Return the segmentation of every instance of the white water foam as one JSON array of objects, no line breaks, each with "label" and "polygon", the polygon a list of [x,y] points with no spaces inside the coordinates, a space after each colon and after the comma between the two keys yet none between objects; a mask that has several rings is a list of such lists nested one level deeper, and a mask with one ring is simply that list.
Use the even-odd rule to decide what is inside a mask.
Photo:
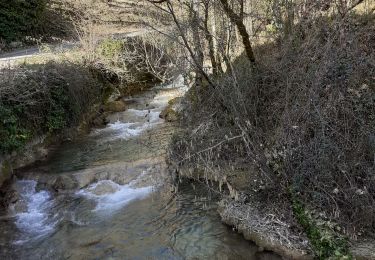
[{"label": "white water foam", "polygon": [[163,121],[159,118],[160,110],[160,109],[142,110],[132,109],[128,109],[127,112],[134,115],[140,117],[141,119],[145,118],[147,122],[145,123],[156,123],[161,122]]},{"label": "white water foam", "polygon": [[[24,233],[26,233],[26,237],[29,236],[34,239],[47,234],[54,230],[56,222],[50,219],[49,218],[49,209],[53,206],[54,202],[50,194],[46,191],[36,191],[36,182],[31,180],[23,180],[17,182],[15,187],[19,190],[21,197],[22,201],[26,202],[27,207],[26,211],[22,212],[16,214],[16,219],[15,223],[18,228]],[[29,239],[25,239],[14,242],[17,244],[21,244]]]},{"label": "white water foam", "polygon": [[106,134],[110,135],[106,138],[102,139],[102,141],[112,141],[118,139],[127,140],[140,135],[147,130],[152,128],[157,125],[163,122],[163,120],[159,118],[160,111],[150,110],[143,110],[129,109],[126,113],[130,113],[134,116],[139,117],[139,122],[125,122],[117,121],[113,123],[108,124],[106,128],[100,129],[95,130],[91,135]]},{"label": "white water foam", "polygon": [[131,183],[126,185],[120,185],[110,180],[103,180],[98,182],[91,185],[85,189],[79,191],[76,195],[84,196],[87,198],[96,200],[97,204],[94,210],[100,213],[110,214],[122,208],[128,204],[132,201],[139,199],[145,198],[152,192],[153,188],[152,186],[139,188],[133,188]]},{"label": "white water foam", "polygon": [[118,121],[116,121],[116,122],[112,124],[108,124],[108,126],[104,129],[101,131],[108,131],[113,132],[113,137],[116,138],[129,139],[129,138],[137,136],[141,134],[145,129],[143,125],[139,126],[136,125],[136,123],[125,123]]},{"label": "white water foam", "polygon": [[173,82],[163,85],[158,88],[163,89],[174,89],[179,88],[183,89],[188,87],[186,85],[185,83],[185,79],[183,75],[178,75],[173,81]]},{"label": "white water foam", "polygon": [[140,110],[131,108],[125,111],[120,113],[119,119],[126,118],[127,122],[123,119],[109,124],[103,129],[97,129],[92,132],[91,136],[106,135],[102,138],[100,138],[100,142],[112,141],[118,139],[127,140],[140,135],[147,130],[151,129],[165,120],[159,118],[160,112],[168,105],[168,101],[177,96],[182,96],[187,91],[187,87],[184,84],[184,78],[179,75],[173,83],[160,87],[160,89],[177,89],[170,91],[161,91],[161,93],[157,93],[150,103],[152,109],[148,109]]},{"label": "white water foam", "polygon": [[118,139],[127,140],[140,135],[145,131],[150,128],[150,124],[146,123],[141,124],[137,123],[124,123],[120,121],[116,121],[115,123],[109,124],[108,124],[106,128],[98,130],[97,130],[95,134],[97,134],[106,133],[110,135],[106,138],[104,138],[100,141],[110,141]]}]

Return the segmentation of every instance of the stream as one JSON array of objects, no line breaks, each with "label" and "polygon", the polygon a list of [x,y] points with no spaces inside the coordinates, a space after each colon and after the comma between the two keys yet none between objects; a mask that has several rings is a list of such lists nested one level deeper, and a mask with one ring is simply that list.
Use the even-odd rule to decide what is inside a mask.
[{"label": "stream", "polygon": [[222,224],[216,209],[216,202],[218,198],[203,187],[185,181],[180,184],[176,193],[166,184],[169,178],[165,157],[166,148],[174,130],[174,126],[159,118],[160,113],[172,98],[183,95],[187,90],[180,76],[173,84],[157,86],[139,95],[123,99],[128,105],[127,111],[111,114],[108,119],[110,123],[105,128],[92,130],[90,134],[72,142],[66,142],[58,148],[47,162],[18,172],[12,188],[19,198],[4,212],[0,212],[0,259],[251,259],[280,259],[274,255],[259,251],[256,246],[228,227]]}]

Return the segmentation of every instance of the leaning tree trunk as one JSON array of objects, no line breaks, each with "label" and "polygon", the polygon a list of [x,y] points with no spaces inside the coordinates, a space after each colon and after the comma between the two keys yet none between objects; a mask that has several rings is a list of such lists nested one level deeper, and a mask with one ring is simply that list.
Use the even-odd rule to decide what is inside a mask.
[{"label": "leaning tree trunk", "polygon": [[228,16],[232,23],[234,23],[236,26],[240,35],[241,35],[246,54],[250,62],[255,63],[255,58],[252,47],[250,42],[249,35],[243,22],[243,19],[241,19],[241,16],[236,14],[229,5],[228,0],[220,0],[224,10]]}]

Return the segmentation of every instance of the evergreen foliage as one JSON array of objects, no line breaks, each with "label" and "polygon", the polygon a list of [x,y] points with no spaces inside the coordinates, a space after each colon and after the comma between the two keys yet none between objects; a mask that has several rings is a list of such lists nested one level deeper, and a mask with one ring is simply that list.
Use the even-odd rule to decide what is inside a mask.
[{"label": "evergreen foliage", "polygon": [[18,40],[25,36],[31,36],[37,32],[40,28],[46,8],[47,0],[0,0],[0,39],[4,40],[7,42]]}]

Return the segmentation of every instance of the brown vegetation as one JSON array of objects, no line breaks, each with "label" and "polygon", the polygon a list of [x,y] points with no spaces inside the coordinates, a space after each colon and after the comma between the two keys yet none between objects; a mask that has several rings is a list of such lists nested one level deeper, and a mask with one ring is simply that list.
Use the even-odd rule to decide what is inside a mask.
[{"label": "brown vegetation", "polygon": [[[314,0],[238,0],[220,1],[206,0],[174,1],[166,0],[132,1],[128,0],[98,1],[89,0],[83,1],[65,0],[63,6],[75,25],[75,29],[82,46],[83,66],[73,73],[86,75],[88,68],[95,68],[103,78],[114,84],[125,83],[133,86],[139,83],[167,81],[175,71],[185,69],[195,82],[183,103],[185,108],[181,120],[182,130],[170,147],[170,161],[180,169],[197,169],[202,172],[208,185],[211,178],[226,183],[233,201],[226,205],[246,205],[245,209],[254,207],[262,220],[275,215],[270,226],[261,226],[263,231],[277,230],[281,242],[288,244],[291,240],[299,242],[302,231],[308,237],[317,257],[348,256],[347,245],[337,238],[344,235],[354,239],[362,237],[375,237],[375,84],[375,49],[374,4],[367,0],[318,1]],[[77,102],[78,111],[95,101],[100,88],[74,89],[76,75],[70,77],[69,64],[62,64],[62,71],[53,64],[36,68],[37,77],[27,72],[16,76],[8,75],[8,80],[0,86],[0,107],[4,106],[3,116],[10,113],[8,107],[21,119],[32,118],[31,123],[53,129],[66,125],[59,111],[50,108],[56,103],[46,86],[62,85],[62,98],[56,106],[59,110],[69,96]],[[140,24],[159,32],[127,39],[120,33],[113,35],[126,24]],[[22,120],[6,124],[7,133],[23,140],[28,132]],[[329,231],[334,233],[333,240],[320,230],[317,220],[327,223]],[[60,71],[69,75],[69,80],[61,79]],[[75,110],[67,118],[77,120]],[[241,209],[232,212],[243,218]],[[25,92],[21,87],[25,79],[27,83]],[[52,121],[44,116],[52,114]]]},{"label": "brown vegetation", "polygon": [[[317,256],[321,258],[328,257],[337,252],[342,256],[347,255],[348,251],[341,239],[332,238],[332,243],[321,235],[320,226],[315,224],[321,220],[326,223],[333,234],[346,235],[353,239],[361,237],[375,237],[375,193],[374,187],[375,159],[374,141],[375,125],[374,45],[375,35],[373,9],[368,7],[360,14],[352,12],[366,2],[343,2],[339,4],[327,1],[328,6],[323,7],[307,0],[307,4],[276,5],[270,12],[281,13],[276,17],[274,31],[266,30],[271,26],[263,24],[260,18],[257,22],[263,29],[258,31],[254,53],[257,58],[255,67],[250,63],[248,53],[233,59],[233,52],[222,53],[227,65],[225,74],[209,76],[210,80],[192,89],[187,98],[184,117],[181,121],[184,131],[177,136],[171,147],[171,161],[180,168],[199,169],[205,173],[199,175],[210,179],[227,180],[228,176],[236,176],[238,171],[247,172],[249,181],[256,181],[256,186],[248,185],[247,190],[242,184],[240,190],[245,197],[237,197],[243,204],[258,205],[259,212],[274,214],[292,224],[297,219],[307,234]],[[259,38],[273,35],[269,41]],[[234,10],[242,10],[233,2]],[[196,45],[192,39],[188,47]]]}]

